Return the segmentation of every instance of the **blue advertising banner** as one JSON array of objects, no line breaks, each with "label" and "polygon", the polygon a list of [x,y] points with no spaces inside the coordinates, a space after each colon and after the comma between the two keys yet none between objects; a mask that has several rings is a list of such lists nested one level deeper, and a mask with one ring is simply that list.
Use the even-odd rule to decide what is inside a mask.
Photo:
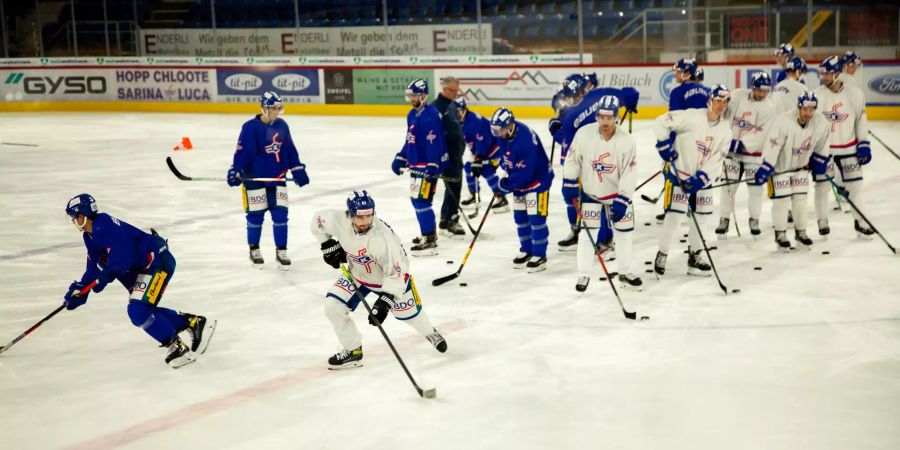
[{"label": "blue advertising banner", "polygon": [[242,69],[217,69],[216,76],[219,101],[230,102],[255,102],[263,92],[274,91],[283,97],[286,103],[323,103],[321,92],[319,70],[315,69],[272,69],[247,67]]}]

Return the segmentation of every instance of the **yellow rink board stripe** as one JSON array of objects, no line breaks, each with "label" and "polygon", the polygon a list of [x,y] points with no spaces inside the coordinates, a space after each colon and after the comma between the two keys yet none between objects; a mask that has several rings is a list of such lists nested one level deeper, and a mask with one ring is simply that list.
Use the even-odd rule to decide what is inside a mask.
[{"label": "yellow rink board stripe", "polygon": [[[113,112],[117,111],[140,112],[199,113],[230,113],[253,114],[259,111],[255,103],[198,103],[164,102],[74,101],[60,101],[58,102],[0,102],[0,112],[74,111]],[[288,103],[286,107],[288,114],[305,115],[372,116],[404,116],[411,110],[409,105],[303,104]],[[548,106],[509,106],[517,118],[549,118],[553,113]],[[867,113],[869,120],[900,120],[900,106],[868,106]],[[665,106],[638,106],[638,113],[634,115],[634,119],[653,119],[669,110]],[[498,106],[472,105],[471,109],[489,117]]]}]

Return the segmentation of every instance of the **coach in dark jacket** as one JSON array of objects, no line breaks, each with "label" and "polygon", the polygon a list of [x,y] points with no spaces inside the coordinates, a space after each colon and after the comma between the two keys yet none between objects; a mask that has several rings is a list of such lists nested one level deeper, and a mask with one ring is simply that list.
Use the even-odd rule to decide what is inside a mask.
[{"label": "coach in dark jacket", "polygon": [[[443,77],[441,81],[442,91],[433,103],[442,116],[442,120],[446,135],[447,150],[449,158],[449,162],[443,174],[444,176],[445,192],[440,214],[439,228],[444,235],[448,233],[453,237],[464,237],[465,232],[459,224],[459,202],[462,186],[463,155],[465,148],[465,140],[461,125],[458,120],[457,108],[454,102],[458,94],[459,86],[458,80],[454,77]],[[451,178],[455,180],[450,182],[446,179]]]}]

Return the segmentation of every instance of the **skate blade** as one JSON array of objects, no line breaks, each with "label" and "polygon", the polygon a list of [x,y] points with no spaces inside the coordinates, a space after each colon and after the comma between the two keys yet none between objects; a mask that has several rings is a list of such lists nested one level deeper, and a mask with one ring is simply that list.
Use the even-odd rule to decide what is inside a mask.
[{"label": "skate blade", "polygon": [[618,286],[623,290],[635,292],[642,292],[644,287],[643,283],[642,285],[635,286],[629,283],[620,281],[617,281]]},{"label": "skate blade", "polygon": [[778,251],[782,253],[789,253],[791,249],[791,247],[785,247],[777,246]]},{"label": "skate blade", "polygon": [[204,328],[203,334],[203,338],[201,342],[200,348],[198,348],[198,353],[203,354],[205,353],[211,341],[215,331],[217,323],[217,320],[213,320],[211,323],[208,321]]},{"label": "skate blade", "polygon": [[723,241],[727,241],[728,239],[728,235],[725,233],[716,233],[718,240]]},{"label": "skate blade", "polygon": [[264,264],[260,263],[261,264],[253,263],[251,261],[251,267],[252,267],[258,270],[263,270],[264,266]]},{"label": "skate blade", "polygon": [[573,252],[577,251],[577,243],[576,245],[566,246],[558,246],[558,251],[561,252]]},{"label": "skate blade", "polygon": [[870,241],[874,239],[874,235],[868,235],[861,233],[858,232],[857,234],[857,238],[861,240],[868,241]]},{"label": "skate blade", "polygon": [[168,363],[170,367],[174,369],[178,369],[192,363],[196,361],[196,357],[192,353],[188,353],[180,358],[173,360]]},{"label": "skate blade", "polygon": [[337,366],[333,366],[329,365],[327,370],[335,370],[335,371],[355,368],[362,367],[363,363],[360,361],[355,361],[343,365]]},{"label": "skate blade", "polygon": [[428,249],[426,250],[412,250],[411,252],[413,257],[434,256],[438,255],[437,249]]},{"label": "skate blade", "polygon": [[708,277],[712,276],[712,272],[710,271],[703,271],[698,269],[690,268],[689,268],[687,272],[687,275],[699,277]]},{"label": "skate blade", "polygon": [[505,207],[496,208],[492,208],[491,211],[493,214],[497,214],[509,212],[510,210],[511,209],[507,206],[503,206]]},{"label": "skate blade", "polygon": [[547,269],[546,264],[541,266],[533,268],[528,268],[527,271],[529,273],[536,273],[544,271]]},{"label": "skate blade", "polygon": [[279,264],[277,267],[278,270],[285,271],[289,271],[291,270],[291,266],[289,265],[287,265]]}]

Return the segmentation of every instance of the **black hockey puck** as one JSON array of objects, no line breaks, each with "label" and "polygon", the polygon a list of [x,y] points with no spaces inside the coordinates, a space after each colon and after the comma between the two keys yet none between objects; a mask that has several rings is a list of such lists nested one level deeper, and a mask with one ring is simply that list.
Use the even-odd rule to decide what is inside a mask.
[{"label": "black hockey puck", "polygon": [[645,272],[648,273],[653,273],[653,269],[646,269]]},{"label": "black hockey puck", "polygon": [[687,238],[688,236],[688,234],[683,234],[683,237]]},{"label": "black hockey puck", "polygon": [[763,268],[758,266],[753,268],[755,269],[753,270],[759,271],[763,270],[761,269]]},{"label": "black hockey puck", "polygon": [[602,281],[606,281],[606,277],[599,277],[599,280]]},{"label": "black hockey puck", "polygon": [[822,251],[822,254],[825,255],[829,255],[830,253],[830,251]]},{"label": "black hockey puck", "polygon": [[649,316],[642,316],[641,315],[640,320],[645,321],[643,320],[648,320],[650,319]]},{"label": "black hockey puck", "polygon": [[738,289],[736,288],[731,290],[732,293],[740,293],[741,291],[741,289]]},{"label": "black hockey puck", "polygon": [[649,222],[645,222],[644,225],[647,226],[651,226],[651,223]]},{"label": "black hockey puck", "polygon": [[446,263],[449,264],[453,264],[453,261],[451,260],[447,260]]},{"label": "black hockey puck", "polygon": [[716,246],[713,246],[709,247],[709,249],[710,251],[715,250],[717,250],[718,247]]},{"label": "black hockey puck", "polygon": [[464,282],[460,282],[459,285],[459,286],[466,287],[467,285],[468,284]]},{"label": "black hockey puck", "polygon": [[653,263],[650,261],[645,261],[645,265],[650,265]]},{"label": "black hockey puck", "polygon": [[684,243],[687,241],[684,239],[679,240],[680,243]]}]

